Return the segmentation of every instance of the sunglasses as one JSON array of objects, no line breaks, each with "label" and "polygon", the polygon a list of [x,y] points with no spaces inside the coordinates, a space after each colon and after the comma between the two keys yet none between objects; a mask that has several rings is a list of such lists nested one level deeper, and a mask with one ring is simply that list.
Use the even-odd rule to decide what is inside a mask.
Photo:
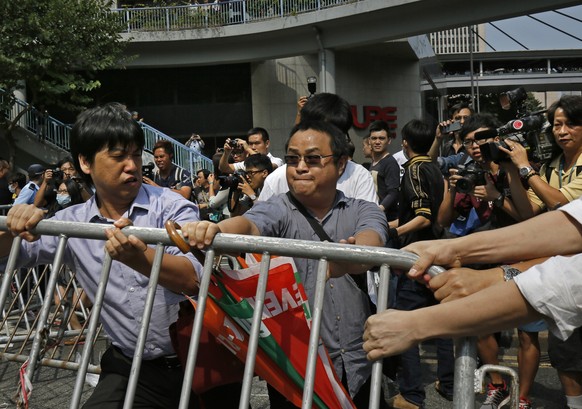
[{"label": "sunglasses", "polygon": [[307,166],[315,166],[322,165],[322,159],[335,156],[333,154],[325,155],[321,155],[309,154],[307,155],[285,155],[284,158],[285,163],[290,166],[297,166],[302,159]]}]

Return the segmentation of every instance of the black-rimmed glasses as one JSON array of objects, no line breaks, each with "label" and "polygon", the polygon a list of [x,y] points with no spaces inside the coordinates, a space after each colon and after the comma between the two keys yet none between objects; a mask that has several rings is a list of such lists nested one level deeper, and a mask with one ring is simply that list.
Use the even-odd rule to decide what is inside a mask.
[{"label": "black-rimmed glasses", "polygon": [[264,171],[264,168],[263,170],[247,171],[244,172],[249,176],[252,177],[256,174],[260,173]]},{"label": "black-rimmed glasses", "polygon": [[284,158],[285,163],[290,166],[297,166],[302,159],[307,166],[315,166],[322,165],[322,159],[335,156],[333,154],[325,155],[307,154],[309,155],[285,155]]}]

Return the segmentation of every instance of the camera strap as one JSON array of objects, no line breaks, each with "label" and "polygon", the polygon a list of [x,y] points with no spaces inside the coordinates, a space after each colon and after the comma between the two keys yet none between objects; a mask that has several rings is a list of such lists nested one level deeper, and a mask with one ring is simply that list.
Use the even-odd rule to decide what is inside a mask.
[{"label": "camera strap", "polygon": [[296,206],[300,213],[304,216],[322,242],[323,241],[334,242],[325,231],[322,226],[307,210],[289,191],[286,194],[289,200],[292,204]]}]

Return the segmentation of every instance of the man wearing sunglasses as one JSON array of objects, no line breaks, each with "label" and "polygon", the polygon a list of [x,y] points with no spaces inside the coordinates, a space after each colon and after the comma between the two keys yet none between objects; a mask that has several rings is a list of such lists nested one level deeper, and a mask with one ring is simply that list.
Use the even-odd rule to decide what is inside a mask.
[{"label": "man wearing sunglasses", "polygon": [[[217,224],[206,222],[194,222],[183,225],[182,231],[191,246],[201,248],[210,244],[217,233],[228,233],[287,238],[317,241],[323,240],[312,226],[312,222],[319,223],[330,239],[336,242],[360,245],[383,246],[386,240],[386,217],[377,204],[365,200],[348,198],[337,188],[337,182],[347,163],[345,134],[329,122],[300,122],[292,131],[286,147],[286,175],[290,194],[280,194],[265,201],[258,201],[245,215],[224,220]],[[361,336],[365,319],[370,313],[367,295],[358,289],[350,274],[366,272],[370,266],[341,263],[330,263],[330,278],[325,288],[321,337],[326,346],[339,378],[342,379],[358,408],[368,408],[370,368],[363,351]],[[318,261],[296,258],[295,262],[310,301],[314,299]],[[278,408],[295,407],[291,405],[278,404]]]}]

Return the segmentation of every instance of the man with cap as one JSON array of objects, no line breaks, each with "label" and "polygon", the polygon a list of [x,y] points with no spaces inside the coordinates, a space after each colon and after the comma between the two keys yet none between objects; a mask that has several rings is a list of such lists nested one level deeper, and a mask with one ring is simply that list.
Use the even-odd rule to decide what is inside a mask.
[{"label": "man with cap", "polygon": [[24,186],[19,195],[15,200],[14,204],[33,204],[40,185],[42,181],[45,169],[42,165],[38,164],[33,164],[29,166],[28,171],[29,182]]}]

